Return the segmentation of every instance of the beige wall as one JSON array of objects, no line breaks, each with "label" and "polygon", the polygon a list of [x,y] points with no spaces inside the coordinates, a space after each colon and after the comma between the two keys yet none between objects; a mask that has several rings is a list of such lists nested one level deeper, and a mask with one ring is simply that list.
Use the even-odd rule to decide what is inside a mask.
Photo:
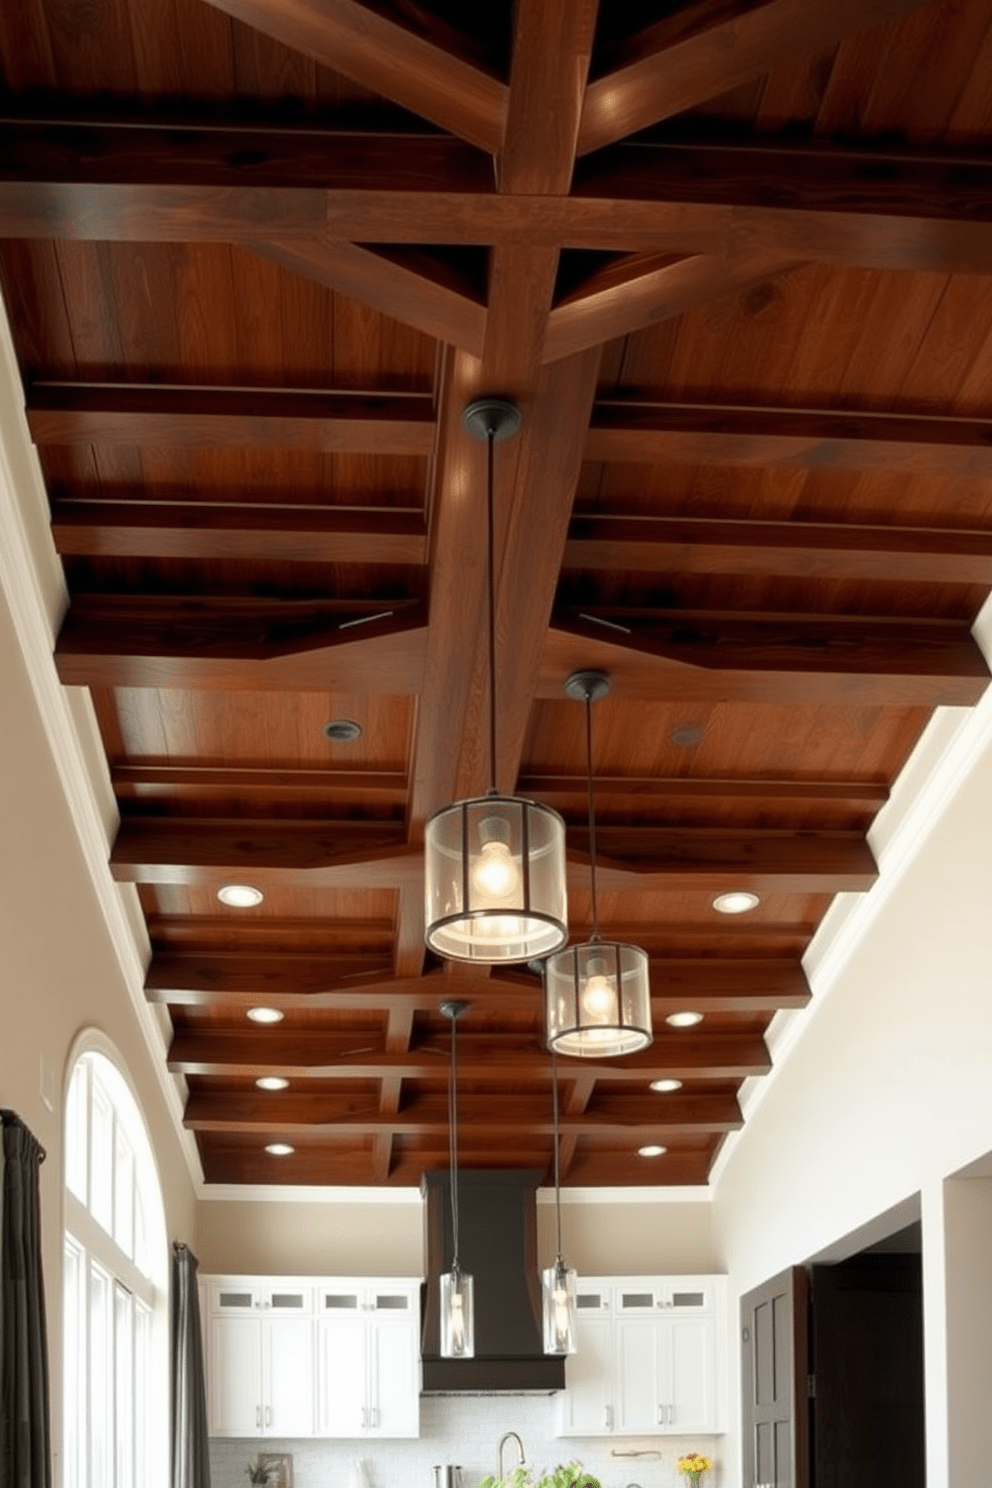
[{"label": "beige wall", "polygon": [[[53,1422],[57,1436],[60,1418],[61,1175],[62,1171],[61,1102],[69,1055],[81,1029],[97,1026],[119,1050],[146,1118],[163,1185],[168,1239],[193,1237],[197,1209],[193,1188],[159,1081],[94,892],[41,722],[4,595],[0,595],[0,779],[0,1106],[14,1109],[43,1143],[48,1155],[42,1169],[43,1250],[52,1364]],[[41,1096],[42,1065],[55,1109],[50,1111]]]}]

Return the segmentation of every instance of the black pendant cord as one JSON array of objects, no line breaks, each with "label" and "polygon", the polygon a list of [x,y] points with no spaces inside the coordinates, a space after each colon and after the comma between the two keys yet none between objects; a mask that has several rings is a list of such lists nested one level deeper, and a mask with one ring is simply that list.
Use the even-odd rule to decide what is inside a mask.
[{"label": "black pendant cord", "polygon": [[457,1016],[453,1016],[451,1032],[451,1058],[448,1098],[449,1133],[449,1152],[453,1253],[452,1271],[457,1273],[459,1268],[458,1191],[457,1176],[458,1168],[457,1123]]},{"label": "black pendant cord", "polygon": [[556,1262],[560,1265],[563,1259],[562,1252],[560,1196],[560,1164],[559,1101],[557,1051],[552,1048],[553,1117],[554,1125],[554,1164],[556,1223]]},{"label": "black pendant cord", "polygon": [[590,850],[590,879],[591,885],[592,941],[600,941],[596,879],[596,847],[595,802],[592,746],[592,707],[593,695],[591,690],[587,690],[585,699],[586,705],[587,782]]},{"label": "black pendant cord", "polygon": [[494,446],[495,432],[491,427],[487,433],[487,525],[488,547],[488,646],[489,680],[490,794],[498,794],[497,784],[496,685],[495,662],[495,561],[494,557],[495,539],[494,512]]}]

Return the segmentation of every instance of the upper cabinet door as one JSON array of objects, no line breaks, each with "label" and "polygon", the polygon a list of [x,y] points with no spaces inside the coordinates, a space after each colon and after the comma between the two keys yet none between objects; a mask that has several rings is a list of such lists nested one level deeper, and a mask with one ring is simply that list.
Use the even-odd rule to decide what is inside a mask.
[{"label": "upper cabinet door", "polygon": [[258,1316],[238,1316],[236,1308],[232,1316],[214,1315],[209,1319],[209,1426],[212,1434],[221,1436],[250,1437],[261,1435],[263,1427],[263,1404],[261,1320]]},{"label": "upper cabinet door", "polygon": [[318,1323],[318,1434],[333,1437],[359,1437],[365,1434],[368,1408],[367,1330],[364,1318],[361,1314],[349,1316],[345,1314],[332,1320],[322,1317]]},{"label": "upper cabinet door", "polygon": [[621,1317],[617,1323],[617,1430],[624,1433],[654,1433],[667,1425],[668,1398],[662,1373],[661,1326],[655,1317],[641,1318]]},{"label": "upper cabinet door", "polygon": [[566,1358],[566,1389],[559,1398],[559,1435],[600,1436],[611,1434],[614,1428],[613,1386],[615,1371],[613,1324],[611,1316],[587,1312],[580,1309],[577,1314],[577,1353]]},{"label": "upper cabinet door", "polygon": [[263,1371],[265,1386],[263,1412],[263,1429],[265,1434],[292,1437],[313,1436],[315,1427],[314,1344],[314,1323],[312,1318],[283,1316],[276,1311],[263,1319]]},{"label": "upper cabinet door", "polygon": [[368,1428],[371,1435],[395,1438],[419,1436],[419,1398],[420,1374],[417,1330],[402,1321],[392,1321],[387,1314],[375,1320],[369,1334],[369,1360],[370,1382],[368,1413]]},{"label": "upper cabinet door", "polygon": [[661,1343],[664,1353],[662,1364],[668,1382],[665,1391],[668,1404],[666,1426],[675,1433],[696,1432],[713,1432],[718,1429],[716,1380],[715,1331],[709,1319],[687,1316],[675,1316],[666,1319]]}]

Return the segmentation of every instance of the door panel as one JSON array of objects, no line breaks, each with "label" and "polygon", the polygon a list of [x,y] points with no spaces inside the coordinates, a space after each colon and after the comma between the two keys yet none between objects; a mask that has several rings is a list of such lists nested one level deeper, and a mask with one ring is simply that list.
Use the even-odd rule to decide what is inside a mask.
[{"label": "door panel", "polygon": [[262,1423],[261,1321],[256,1317],[235,1316],[212,1317],[210,1325],[210,1427],[212,1434],[223,1436],[252,1437],[260,1434]]},{"label": "door panel", "polygon": [[314,1434],[314,1352],[313,1323],[312,1319],[267,1317],[262,1334],[265,1348],[266,1388],[263,1426],[266,1433],[281,1436],[309,1436]]},{"label": "door panel", "polygon": [[743,1487],[809,1488],[806,1405],[808,1280],[804,1270],[796,1267],[768,1281],[741,1299]]},{"label": "door panel", "polygon": [[371,1387],[369,1425],[371,1433],[388,1437],[418,1436],[419,1432],[418,1340],[414,1329],[401,1323],[391,1324],[377,1320],[371,1330]]},{"label": "door panel", "polygon": [[666,1345],[669,1383],[666,1394],[671,1406],[669,1428],[681,1432],[714,1431],[716,1427],[715,1366],[712,1325],[709,1319],[685,1317],[666,1320],[664,1330],[669,1337]]},{"label": "door panel", "polygon": [[322,1319],[319,1323],[319,1395],[318,1426],[319,1434],[335,1437],[358,1437],[364,1434],[366,1421],[368,1364],[366,1350],[367,1332],[363,1319],[348,1319],[332,1322]]}]

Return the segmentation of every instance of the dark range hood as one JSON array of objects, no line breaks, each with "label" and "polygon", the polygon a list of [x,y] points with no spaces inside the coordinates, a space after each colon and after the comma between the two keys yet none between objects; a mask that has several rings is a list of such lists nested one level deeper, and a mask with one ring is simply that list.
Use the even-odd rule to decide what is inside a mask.
[{"label": "dark range hood", "polygon": [[545,1356],[542,1345],[540,1280],[537,1258],[536,1191],[544,1170],[460,1171],[458,1177],[460,1262],[464,1271],[474,1276],[475,1356],[472,1360],[440,1358],[439,1276],[450,1269],[452,1256],[450,1178],[448,1170],[430,1170],[423,1177],[427,1279],[423,1291],[422,1316],[423,1393],[431,1394],[478,1393],[550,1393],[565,1388],[565,1360],[559,1356]]}]

